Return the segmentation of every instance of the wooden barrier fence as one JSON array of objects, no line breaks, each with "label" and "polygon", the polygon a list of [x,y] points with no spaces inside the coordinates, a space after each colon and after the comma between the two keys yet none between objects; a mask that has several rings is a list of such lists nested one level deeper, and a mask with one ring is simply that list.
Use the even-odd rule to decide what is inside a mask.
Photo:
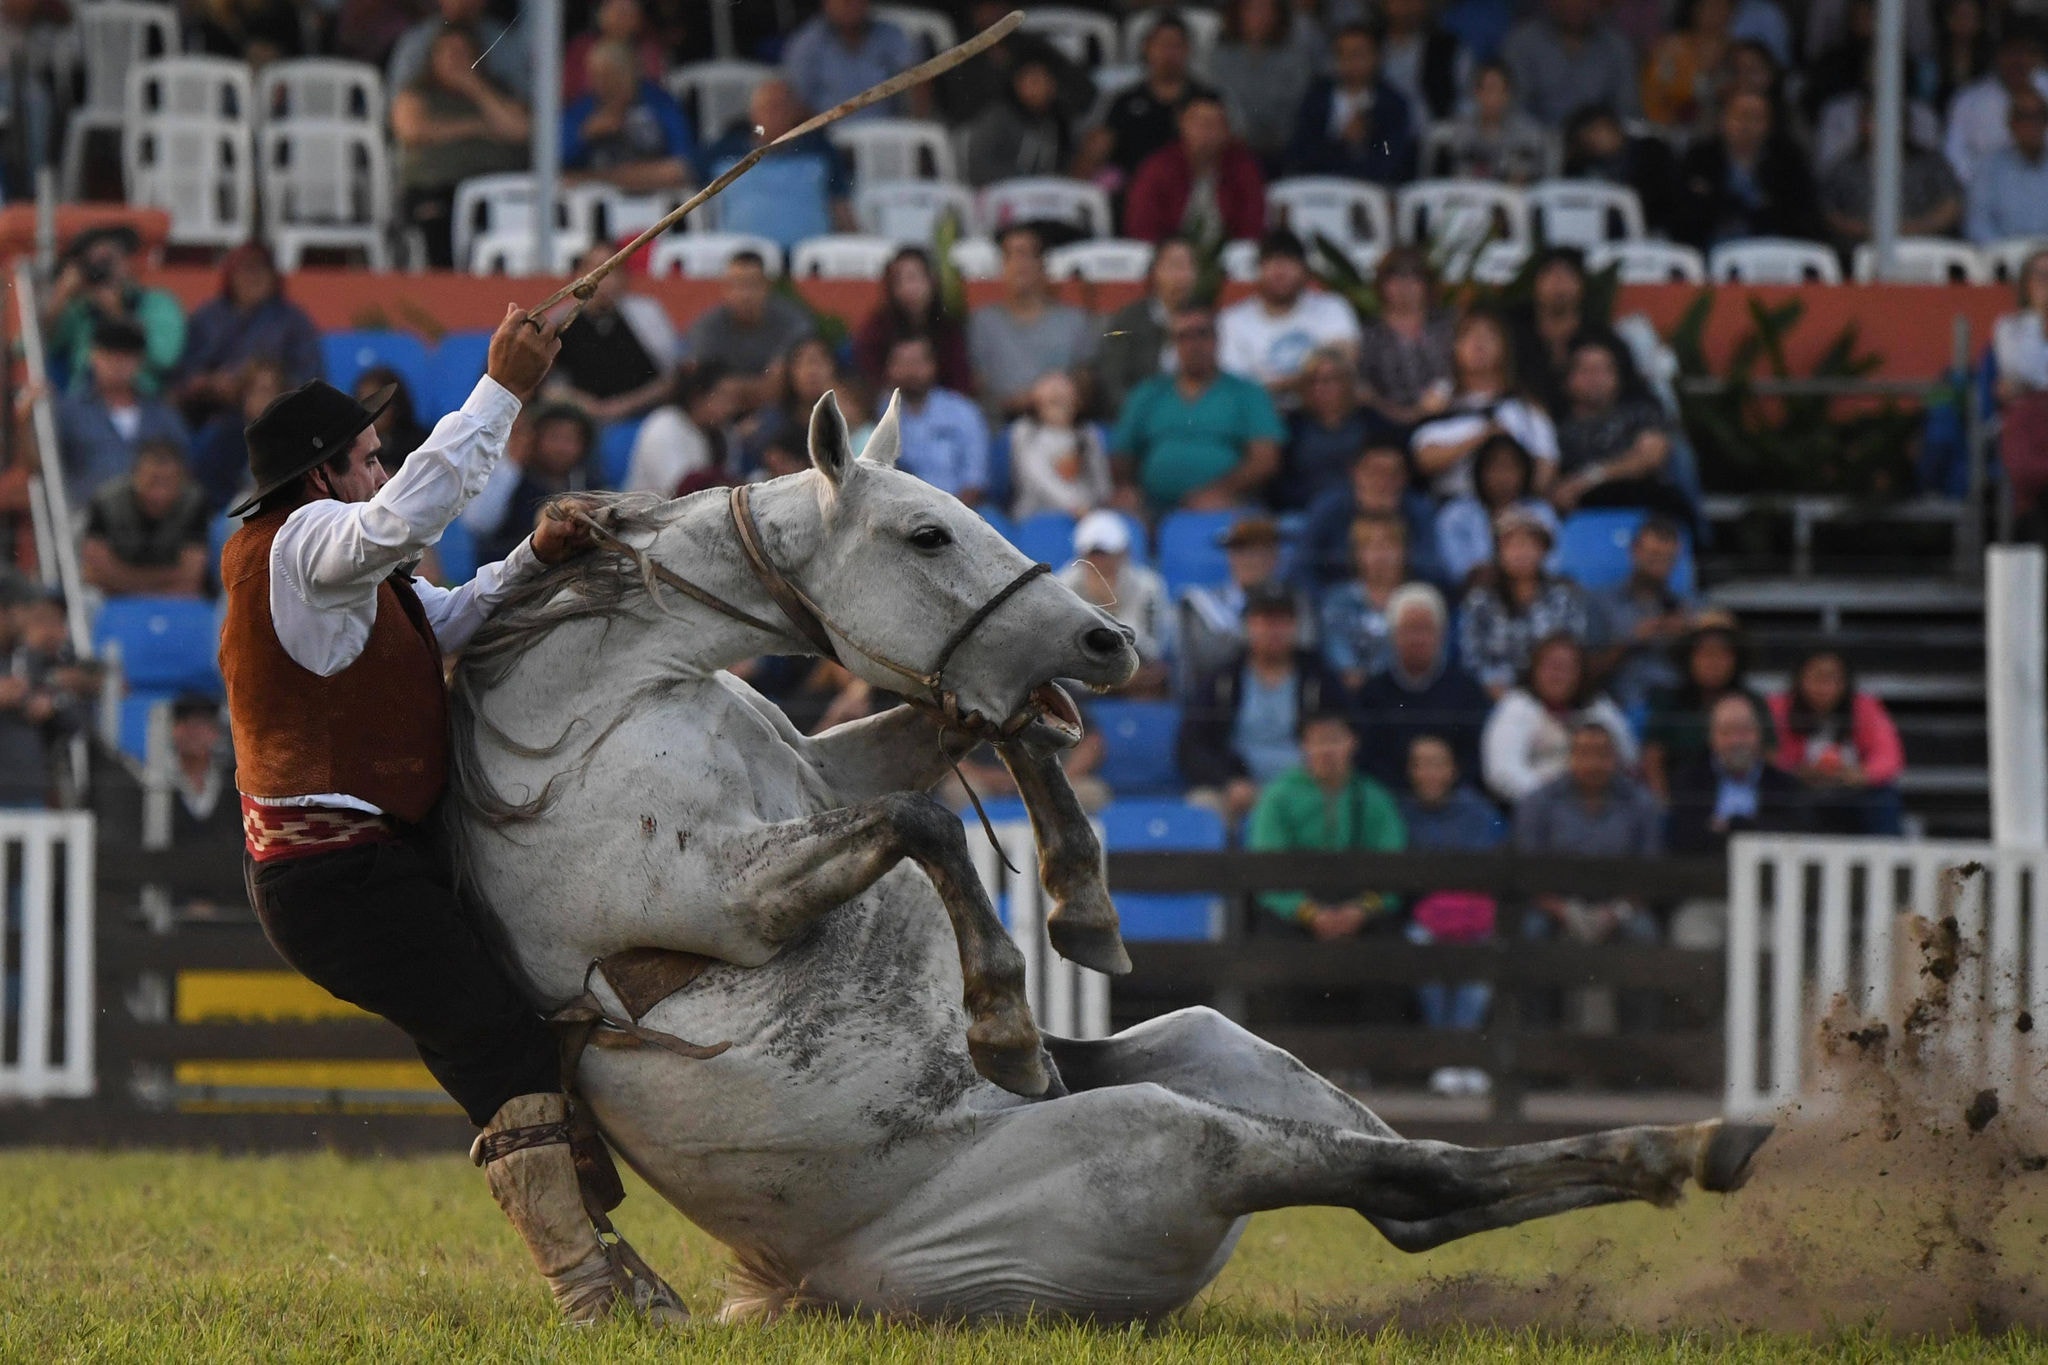
[{"label": "wooden barrier fence", "polygon": [[[1246,917],[1234,914],[1224,941],[1135,943],[1136,971],[1113,987],[1113,1009],[1121,1024],[1184,1003],[1214,1004],[1321,1071],[1414,1074],[1442,1066],[1478,1067],[1496,1078],[1491,1104],[1459,1118],[1403,1125],[1419,1134],[1502,1140],[1557,1132],[1568,1125],[1530,1121],[1524,1103],[1530,1083],[1718,1094],[1724,1079],[1720,1024],[1725,975],[1720,954],[1646,945],[1521,942],[1513,937],[1512,903],[1545,892],[1669,901],[1724,893],[1727,875],[1720,860],[1611,861],[1513,855],[1112,854],[1108,879],[1116,891],[1198,892],[1237,897],[1260,889],[1374,886],[1401,893],[1454,885],[1492,893],[1503,901],[1503,937],[1483,944],[1422,946],[1389,936],[1329,943],[1245,933]],[[351,1111],[341,1094],[265,1112],[256,1103],[181,1092],[166,1080],[178,1062],[400,1060],[414,1057],[409,1040],[378,1020],[179,1022],[174,998],[181,973],[275,971],[282,965],[252,920],[179,923],[171,933],[156,932],[129,910],[146,886],[171,886],[233,906],[240,899],[239,869],[217,850],[115,853],[102,848],[99,864],[97,1094],[93,1099],[0,1110],[0,1141],[275,1148],[305,1146],[460,1149],[468,1126],[453,1112]],[[1270,999],[1364,989],[1399,1003],[1415,985],[1433,980],[1486,982],[1496,989],[1488,1026],[1466,1034],[1427,1029],[1397,1017],[1381,1022],[1302,1022]],[[1591,1034],[1537,1023],[1521,1009],[1525,995],[1590,987],[1658,997],[1662,1015],[1641,1028]]]}]

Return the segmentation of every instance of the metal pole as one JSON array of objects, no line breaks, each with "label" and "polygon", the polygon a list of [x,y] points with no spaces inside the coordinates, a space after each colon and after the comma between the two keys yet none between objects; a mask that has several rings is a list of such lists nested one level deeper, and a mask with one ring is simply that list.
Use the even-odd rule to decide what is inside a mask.
[{"label": "metal pole", "polygon": [[556,274],[555,255],[558,203],[560,196],[560,143],[562,68],[563,64],[561,0],[537,0],[528,10],[534,80],[531,156],[535,185],[535,271],[544,274]]},{"label": "metal pole", "polygon": [[2041,847],[2048,838],[2048,702],[2044,702],[2044,670],[2048,670],[2048,601],[2044,601],[2044,554],[2039,545],[1993,546],[1986,555],[1986,631],[1991,813],[1993,839],[1998,845]]},{"label": "metal pole", "polygon": [[1894,273],[1900,218],[1904,116],[1904,0],[1877,0],[1876,28],[1871,85],[1873,103],[1873,187],[1870,224],[1872,245],[1876,256],[1876,279],[1891,279]]}]

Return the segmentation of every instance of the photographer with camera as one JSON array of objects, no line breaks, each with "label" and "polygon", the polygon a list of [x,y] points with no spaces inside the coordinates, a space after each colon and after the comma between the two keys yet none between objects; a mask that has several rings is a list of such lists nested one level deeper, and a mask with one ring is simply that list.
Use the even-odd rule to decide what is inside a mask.
[{"label": "photographer with camera", "polygon": [[90,381],[86,358],[98,323],[124,320],[140,328],[145,342],[144,363],[136,385],[139,392],[152,397],[164,391],[182,359],[186,340],[186,318],[177,299],[167,291],[142,286],[135,277],[135,259],[142,247],[137,231],[122,223],[89,228],[73,238],[50,291],[45,319],[51,363],[60,368],[69,392],[82,392]]}]

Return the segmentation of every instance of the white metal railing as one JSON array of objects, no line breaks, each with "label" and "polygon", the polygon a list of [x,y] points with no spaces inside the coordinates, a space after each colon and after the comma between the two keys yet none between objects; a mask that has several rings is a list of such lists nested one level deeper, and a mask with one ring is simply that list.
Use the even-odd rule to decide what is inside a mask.
[{"label": "white metal railing", "polygon": [[[1904,922],[1913,914],[1935,921],[1953,914],[1965,952],[1950,986],[1949,1024],[1941,1034],[1957,1065],[2003,1091],[2034,1089],[2037,1103],[2048,1102],[2048,849],[1954,842],[1835,839],[1749,835],[1731,841],[1727,957],[1725,1110],[1732,1116],[1757,1116],[1796,1102],[1806,1087],[1806,1040],[1838,995],[1861,1015],[1888,1020],[1897,1005],[1897,981],[1919,982],[1918,963],[1908,960]],[[2043,1027],[2022,1028],[2023,1011],[2042,1021]]]},{"label": "white metal railing", "polygon": [[36,395],[32,408],[33,429],[42,472],[31,481],[30,497],[37,529],[39,559],[43,582],[63,589],[73,650],[80,659],[91,657],[91,644],[73,516],[63,476],[57,430],[39,314],[40,295],[31,261],[26,256],[16,261],[14,277],[17,322],[27,377]]},{"label": "white metal railing", "polygon": [[[1012,937],[1025,958],[1028,1001],[1042,1030],[1066,1038],[1091,1039],[1109,1036],[1109,977],[1066,961],[1053,952],[1046,940],[1047,897],[1037,875],[1038,849],[1028,821],[1005,821],[995,826],[1002,853],[990,845],[976,821],[968,820],[968,835],[975,865],[992,902],[1001,907],[1005,893],[1009,898],[1007,919]],[[1003,864],[1003,857],[1022,872],[1012,877]]]},{"label": "white metal railing", "polygon": [[88,812],[0,812],[0,926],[0,1024],[0,1101],[90,1097],[95,1091],[94,1022],[94,820]]}]

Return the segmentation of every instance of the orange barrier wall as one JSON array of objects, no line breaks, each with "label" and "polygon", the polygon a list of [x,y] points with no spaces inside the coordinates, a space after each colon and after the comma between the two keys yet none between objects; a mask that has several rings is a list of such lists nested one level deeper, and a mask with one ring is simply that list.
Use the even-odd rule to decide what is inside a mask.
[{"label": "orange barrier wall", "polygon": [[[1719,287],[1707,334],[1709,356],[1723,357],[1749,329],[1748,297],[1774,304],[1796,294],[1806,302],[1807,314],[1790,338],[1788,353],[1794,373],[1804,373],[1846,323],[1855,322],[1867,348],[1884,358],[1878,377],[1904,380],[1936,378],[1952,356],[1954,317],[1969,321],[1972,354],[1982,354],[1996,317],[2014,307],[2011,289],[2000,286],[1847,285],[1791,287]],[[542,278],[496,278],[442,273],[415,275],[314,268],[293,275],[287,291],[325,329],[397,327],[435,338],[442,332],[494,327],[509,302],[536,303],[561,282]],[[815,307],[857,326],[877,299],[878,286],[864,282],[802,281],[797,290]],[[1667,332],[1699,292],[1694,285],[1624,287],[1619,312],[1643,312]],[[671,278],[642,283],[682,326],[716,302],[717,282]],[[151,276],[192,308],[217,292],[218,272],[206,267],[164,267]],[[1136,296],[1137,286],[1069,284],[1062,291],[1071,302],[1105,312]],[[995,283],[969,285],[971,304],[993,301],[1001,290]],[[1228,298],[1245,292],[1233,285]]]}]

